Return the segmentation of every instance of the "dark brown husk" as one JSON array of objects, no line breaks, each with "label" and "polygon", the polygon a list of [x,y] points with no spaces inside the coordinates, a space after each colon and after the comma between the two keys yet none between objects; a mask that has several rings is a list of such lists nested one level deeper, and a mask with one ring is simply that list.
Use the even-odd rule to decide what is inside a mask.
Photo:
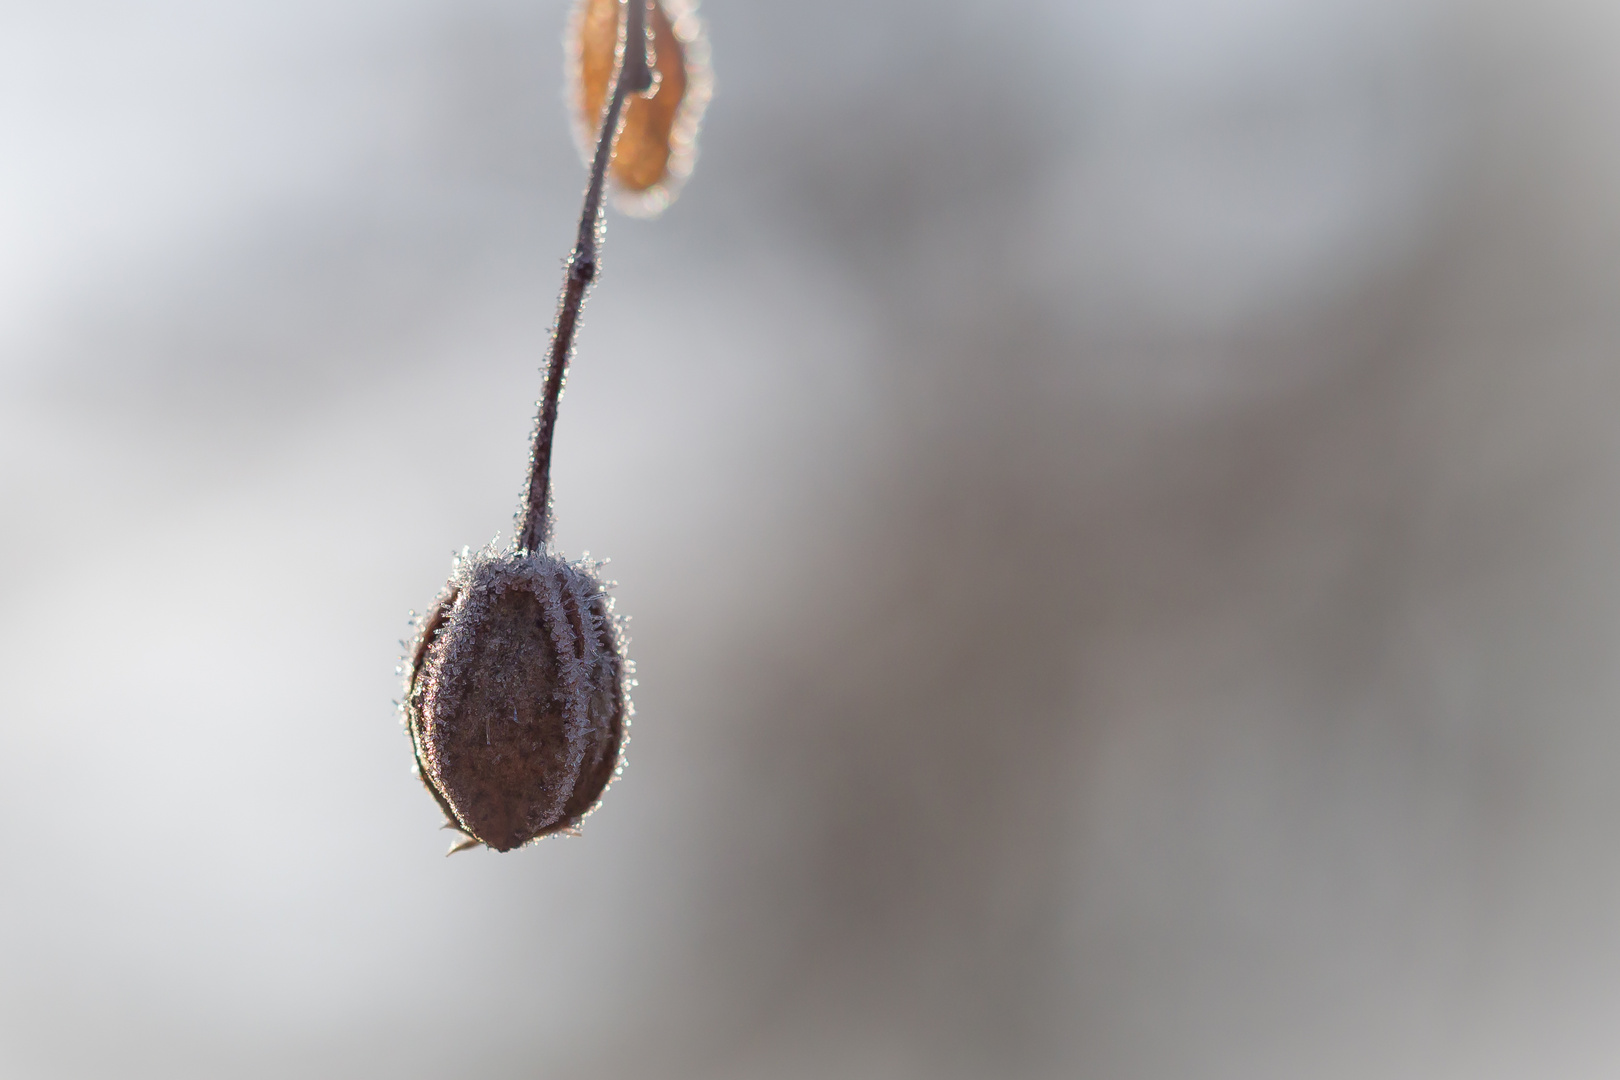
[{"label": "dark brown husk", "polygon": [[420,626],[407,671],[405,709],[420,774],[456,829],[500,852],[540,837],[575,830],[619,771],[630,716],[628,664],[612,602],[590,563],[569,563],[547,553],[484,553],[462,555],[448,584]]}]

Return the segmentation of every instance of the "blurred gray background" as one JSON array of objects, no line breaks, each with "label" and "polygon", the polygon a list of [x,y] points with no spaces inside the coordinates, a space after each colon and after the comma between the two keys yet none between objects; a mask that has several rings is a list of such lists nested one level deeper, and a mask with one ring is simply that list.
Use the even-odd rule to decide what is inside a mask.
[{"label": "blurred gray background", "polygon": [[641,677],[629,770],[579,839],[451,859],[394,713],[400,640],[447,575],[452,551],[510,532],[549,322],[583,181],[562,105],[563,0],[10,0],[0,3],[0,692],[0,1077],[1093,1078],[1613,1077],[1620,1063],[1620,7],[1598,0],[705,1],[719,80],[697,171],[678,205],[652,224],[614,217],[561,416],[556,486],[562,548],[611,558]]}]

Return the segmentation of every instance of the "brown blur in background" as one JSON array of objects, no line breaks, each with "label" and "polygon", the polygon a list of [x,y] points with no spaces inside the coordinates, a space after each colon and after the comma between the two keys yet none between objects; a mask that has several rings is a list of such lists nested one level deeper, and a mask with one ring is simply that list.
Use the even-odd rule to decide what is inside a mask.
[{"label": "brown blur in background", "polygon": [[641,678],[628,771],[578,839],[451,859],[391,704],[408,611],[432,599],[456,549],[510,533],[549,322],[583,182],[563,105],[563,0],[12,0],[0,3],[0,746],[0,1078],[656,1078],[660,1080],[1614,1077],[1620,1058],[1620,7],[1602,0],[819,0],[706,0],[719,84],[693,182],[658,222],[610,216],[604,263],[560,416],[556,488],[562,549],[610,557]]}]

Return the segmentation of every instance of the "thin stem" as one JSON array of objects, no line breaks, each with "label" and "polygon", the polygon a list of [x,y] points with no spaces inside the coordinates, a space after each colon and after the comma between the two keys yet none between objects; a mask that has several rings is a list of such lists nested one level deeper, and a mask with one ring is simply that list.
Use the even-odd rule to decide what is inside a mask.
[{"label": "thin stem", "polygon": [[646,91],[653,83],[647,57],[645,20],[647,0],[620,0],[624,10],[617,76],[603,116],[579,225],[577,241],[569,260],[551,343],[549,363],[532,450],[526,500],[521,515],[517,541],[518,549],[534,553],[550,540],[552,531],[549,467],[559,401],[585,295],[597,271],[597,251],[603,233],[602,202],[607,172],[618,133],[624,102],[629,93]]}]

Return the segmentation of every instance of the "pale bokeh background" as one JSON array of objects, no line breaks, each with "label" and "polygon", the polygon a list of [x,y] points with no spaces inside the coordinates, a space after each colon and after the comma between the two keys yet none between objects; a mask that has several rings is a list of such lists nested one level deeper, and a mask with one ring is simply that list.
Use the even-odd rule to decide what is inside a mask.
[{"label": "pale bokeh background", "polygon": [[456,549],[510,529],[548,322],[582,182],[561,105],[562,0],[10,0],[0,4],[0,757],[0,1077],[1120,1078],[1613,1077],[1620,1062],[1620,7],[1598,0],[1046,0],[1042,3],[707,0],[719,82],[696,177],[660,222],[613,220],[559,431],[557,494],[563,548],[610,556],[641,676],[629,772],[579,839],[450,859],[391,706],[407,612],[432,598]]}]

